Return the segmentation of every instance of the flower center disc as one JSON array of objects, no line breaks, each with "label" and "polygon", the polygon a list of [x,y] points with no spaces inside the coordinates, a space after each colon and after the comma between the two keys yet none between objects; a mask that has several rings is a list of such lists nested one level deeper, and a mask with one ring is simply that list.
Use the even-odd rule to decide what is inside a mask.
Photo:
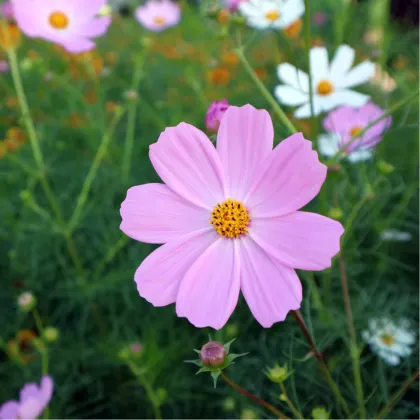
[{"label": "flower center disc", "polygon": [[387,345],[392,345],[395,341],[394,337],[389,334],[383,334],[381,337],[382,342]]},{"label": "flower center disc", "polygon": [[356,127],[353,127],[350,131],[351,136],[354,137],[361,133],[363,130],[363,128],[359,126],[354,126]]},{"label": "flower center disc", "polygon": [[165,24],[165,20],[164,18],[160,16],[156,16],[155,18],[154,16],[154,23],[158,25],[163,25]]},{"label": "flower center disc", "polygon": [[333,92],[334,89],[332,84],[329,81],[325,80],[321,80],[318,85],[317,88],[317,90],[318,94],[323,95],[328,95]]},{"label": "flower center disc", "polygon": [[49,23],[56,29],[64,29],[68,27],[69,21],[67,15],[62,12],[53,12],[49,17]]},{"label": "flower center disc", "polygon": [[241,235],[248,232],[247,228],[250,218],[247,210],[243,204],[238,201],[230,199],[227,199],[222,203],[217,204],[214,208],[211,215],[211,223],[218,234],[230,238],[236,238]]},{"label": "flower center disc", "polygon": [[280,16],[279,12],[275,10],[274,10],[267,12],[265,15],[266,19],[271,21],[273,22],[277,20]]}]

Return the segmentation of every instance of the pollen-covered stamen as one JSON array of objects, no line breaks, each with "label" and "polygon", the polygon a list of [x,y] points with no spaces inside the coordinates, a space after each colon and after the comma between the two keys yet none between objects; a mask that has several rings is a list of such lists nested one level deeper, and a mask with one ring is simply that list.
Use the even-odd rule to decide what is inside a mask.
[{"label": "pollen-covered stamen", "polygon": [[155,18],[154,16],[154,23],[158,25],[164,25],[165,23],[165,18],[164,18],[160,16],[156,16]]},{"label": "pollen-covered stamen", "polygon": [[321,95],[327,95],[331,94],[334,90],[334,88],[332,84],[327,80],[322,80],[318,83],[317,88],[317,93]]},{"label": "pollen-covered stamen", "polygon": [[386,345],[390,345],[394,344],[395,340],[395,339],[392,335],[388,334],[383,334],[380,339]]},{"label": "pollen-covered stamen", "polygon": [[68,17],[65,13],[57,11],[50,14],[49,19],[49,23],[52,24],[50,25],[56,29],[64,29],[68,27],[69,23],[69,19]]},{"label": "pollen-covered stamen", "polygon": [[353,127],[350,131],[350,135],[353,137],[354,137],[360,134],[363,130],[363,128],[359,126],[357,126]]},{"label": "pollen-covered stamen", "polygon": [[272,10],[265,13],[265,15],[266,19],[273,22],[280,18],[280,13],[276,10]]},{"label": "pollen-covered stamen", "polygon": [[249,224],[250,218],[246,207],[239,201],[231,199],[227,199],[222,203],[217,204],[214,208],[211,215],[211,223],[218,234],[232,239],[248,232],[247,227]]}]

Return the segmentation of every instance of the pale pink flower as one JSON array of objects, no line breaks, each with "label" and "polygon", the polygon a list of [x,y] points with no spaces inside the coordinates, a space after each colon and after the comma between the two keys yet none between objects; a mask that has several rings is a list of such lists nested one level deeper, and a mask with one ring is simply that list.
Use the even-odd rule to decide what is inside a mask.
[{"label": "pale pink flower", "polygon": [[39,38],[56,43],[64,47],[68,51],[72,53],[78,53],[90,50],[94,48],[95,44],[91,39],[103,35],[107,30],[111,22],[111,16],[98,17],[96,16],[102,7],[106,4],[106,0],[21,0],[12,0],[16,20],[19,27],[27,36],[32,37]]},{"label": "pale pink flower", "polygon": [[223,99],[219,101],[215,101],[211,103],[206,114],[205,121],[205,125],[208,131],[217,131],[219,127],[222,118],[225,112],[229,106],[227,99]]},{"label": "pale pink flower", "polygon": [[324,120],[323,125],[328,134],[320,137],[319,142],[320,152],[327,156],[332,156],[341,150],[348,155],[349,160],[355,162],[369,159],[372,155],[372,150],[383,138],[384,133],[391,125],[392,121],[392,117],[388,116],[375,124],[359,137],[352,139],[368,126],[383,115],[385,111],[378,106],[372,103],[368,103],[358,109],[350,107],[342,107],[330,112]]},{"label": "pale pink flower", "polygon": [[149,0],[145,5],[138,7],[135,11],[135,16],[139,23],[148,30],[158,32],[162,31],[178,24],[181,18],[181,8],[178,4],[169,0]]},{"label": "pale pink flower", "polygon": [[269,112],[247,105],[243,107],[230,106],[223,116],[218,132],[216,149],[204,133],[193,126],[185,123],[166,129],[160,136],[157,143],[150,145],[150,159],[156,171],[165,184],[153,183],[130,188],[121,207],[121,230],[129,236],[139,241],[163,245],[145,259],[134,274],[139,294],[155,306],[164,306],[176,302],[177,315],[186,318],[197,327],[210,326],[218,330],[225,325],[236,305],[241,291],[257,321],[265,327],[284,320],[288,312],[299,308],[302,300],[302,286],[294,269],[321,270],[331,266],[331,259],[339,250],[343,228],[339,222],[314,213],[297,211],[317,195],[326,177],[327,167],[319,162],[317,152],[312,150],[312,143],[304,139],[300,132],[284,140],[273,150],[274,131]]},{"label": "pale pink flower", "polygon": [[236,11],[238,8],[240,3],[248,1],[249,0],[222,0],[221,2],[223,5],[225,7],[231,11]]},{"label": "pale pink flower", "polygon": [[4,3],[0,5],[0,16],[2,16],[7,19],[12,19],[14,16],[13,7],[10,1],[5,1]]},{"label": "pale pink flower", "polygon": [[8,61],[4,60],[0,60],[0,73],[5,73],[9,71],[9,66]]},{"label": "pale pink flower", "polygon": [[51,400],[53,392],[53,379],[49,376],[42,376],[40,387],[35,383],[28,383],[21,389],[19,401],[11,400],[0,406],[0,419],[35,419],[40,416]]}]

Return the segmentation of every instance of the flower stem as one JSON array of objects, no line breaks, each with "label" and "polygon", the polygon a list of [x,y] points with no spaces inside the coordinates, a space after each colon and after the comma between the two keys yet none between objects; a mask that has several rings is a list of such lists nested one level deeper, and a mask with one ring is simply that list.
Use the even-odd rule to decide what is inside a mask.
[{"label": "flower stem", "polygon": [[292,134],[298,131],[294,126],[280,106],[259,78],[244,55],[242,46],[234,50],[242,64],[245,69],[251,78],[262,94],[272,107],[278,116],[281,121],[288,129]]},{"label": "flower stem", "polygon": [[308,65],[309,90],[310,102],[310,106],[312,125],[312,131],[315,142],[318,142],[318,124],[317,119],[315,115],[314,108],[313,94],[312,73],[310,56],[311,44],[311,27],[310,2],[309,0],[305,0],[305,16],[304,20],[305,36],[305,47]]},{"label": "flower stem", "polygon": [[301,329],[303,334],[308,342],[315,357],[318,362],[320,369],[329,385],[337,400],[337,401],[343,409],[347,416],[347,418],[351,418],[350,410],[331,374],[327,366],[321,353],[319,352],[313,339],[299,310],[291,311]]},{"label": "flower stem", "polygon": [[350,355],[352,360],[353,372],[356,390],[356,394],[359,406],[360,418],[365,419],[366,417],[366,411],[364,401],[364,395],[360,367],[360,353],[357,344],[357,339],[354,327],[350,296],[348,286],[348,281],[345,269],[345,264],[342,251],[340,249],[339,256],[339,260],[340,274],[343,294],[350,338]]},{"label": "flower stem", "polygon": [[304,417],[302,413],[297,409],[289,398],[285,387],[284,384],[285,383],[280,383],[280,387],[285,400],[287,404],[297,419],[303,419]]},{"label": "flower stem", "polygon": [[419,375],[419,371],[417,371],[414,375],[407,380],[396,393],[392,396],[388,402],[385,407],[382,408],[376,416],[375,418],[380,419],[386,416],[390,411],[398,402],[404,395],[415,381],[418,379]]},{"label": "flower stem", "polygon": [[267,409],[281,419],[290,419],[286,415],[276,408],[270,404],[263,400],[257,397],[253,394],[247,391],[234,382],[222,371],[221,373],[221,377],[233,388],[247,397],[251,399],[255,402],[259,404]]}]

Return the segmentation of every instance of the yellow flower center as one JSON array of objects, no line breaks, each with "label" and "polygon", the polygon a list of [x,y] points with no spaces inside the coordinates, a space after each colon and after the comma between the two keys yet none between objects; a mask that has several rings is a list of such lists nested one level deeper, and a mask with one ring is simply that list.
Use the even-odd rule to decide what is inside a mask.
[{"label": "yellow flower center", "polygon": [[266,19],[273,22],[279,19],[280,15],[278,11],[274,10],[270,11],[265,14]]},{"label": "yellow flower center", "polygon": [[334,87],[333,86],[329,81],[325,80],[321,80],[318,85],[317,88],[317,90],[318,94],[323,95],[328,95],[334,91]]},{"label": "yellow flower center", "polygon": [[360,134],[363,130],[363,128],[359,126],[354,126],[356,127],[353,127],[350,131],[351,136],[354,137]]},{"label": "yellow flower center", "polygon": [[395,340],[395,338],[389,334],[383,334],[381,337],[381,341],[386,345],[390,345],[394,344]]},{"label": "yellow flower center", "polygon": [[49,19],[49,23],[56,29],[63,29],[67,28],[69,23],[69,19],[65,13],[61,12],[54,12],[50,14]]},{"label": "yellow flower center", "polygon": [[158,25],[164,25],[165,23],[165,18],[164,18],[160,16],[156,16],[155,18],[154,16],[154,23]]},{"label": "yellow flower center", "polygon": [[218,234],[230,238],[236,238],[241,235],[248,232],[247,228],[250,218],[246,207],[240,202],[236,200],[228,199],[221,203],[217,204],[214,208],[211,215],[211,223]]}]

